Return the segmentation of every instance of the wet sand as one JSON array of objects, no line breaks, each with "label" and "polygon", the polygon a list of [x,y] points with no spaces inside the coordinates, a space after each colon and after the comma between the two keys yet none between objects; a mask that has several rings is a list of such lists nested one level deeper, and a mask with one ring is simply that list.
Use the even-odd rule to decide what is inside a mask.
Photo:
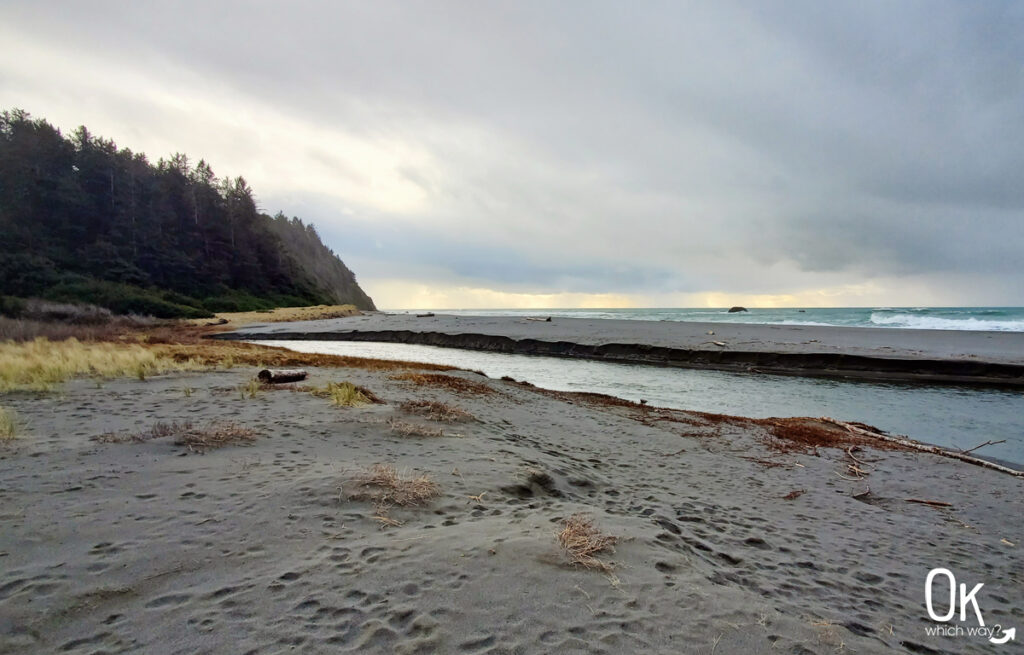
[{"label": "wet sand", "polygon": [[709,369],[869,379],[1024,386],[1024,333],[854,328],[822,326],[790,326],[597,319],[555,318],[549,322],[513,317],[483,317],[440,315],[429,317],[378,313],[340,319],[279,324],[255,324],[219,337],[236,339],[351,340],[409,343],[511,353],[569,357]]},{"label": "wet sand", "polygon": [[[488,386],[492,393],[473,394],[390,379],[389,374],[355,369],[311,369],[313,385],[346,379],[374,391],[385,403],[345,409],[307,393],[275,389],[244,398],[238,389],[255,371],[240,370],[110,382],[72,381],[61,395],[5,394],[2,400],[30,422],[25,435],[0,451],[0,653],[548,653],[785,653],[992,652],[984,638],[927,637],[923,581],[932,567],[951,568],[962,583],[986,583],[978,598],[987,625],[1024,626],[1024,526],[1019,519],[1024,489],[1017,478],[928,454],[867,449],[855,452],[868,477],[848,481],[850,460],[841,448],[779,453],[761,427],[742,421],[595,402],[457,371],[454,376]],[[353,473],[380,462],[432,476],[442,494],[425,507],[390,511],[395,526],[381,526],[371,503],[351,498]],[[254,443],[193,454],[167,437],[136,443],[100,443],[91,438],[107,432],[138,433],[170,421],[234,421],[259,433]],[[589,514],[605,532],[622,538],[612,553],[599,555],[614,566],[612,575],[571,567],[554,539],[563,519],[578,512]],[[445,437],[408,437],[389,429],[390,418],[429,425],[398,406],[408,399],[444,401],[479,419],[455,424],[429,423]],[[946,502],[951,508],[908,503],[908,497]]]}]

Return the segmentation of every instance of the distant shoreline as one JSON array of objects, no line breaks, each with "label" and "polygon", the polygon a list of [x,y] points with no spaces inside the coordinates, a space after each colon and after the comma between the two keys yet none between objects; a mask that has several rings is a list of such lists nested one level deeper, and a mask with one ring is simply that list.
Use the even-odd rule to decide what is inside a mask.
[{"label": "distant shoreline", "polygon": [[341,319],[253,325],[238,331],[220,334],[216,338],[243,340],[290,340],[369,341],[425,345],[514,354],[550,356],[701,369],[889,381],[992,385],[1024,387],[1024,333],[951,331],[820,326],[794,326],[569,318],[555,318],[550,323],[514,316],[429,316],[375,314]]}]

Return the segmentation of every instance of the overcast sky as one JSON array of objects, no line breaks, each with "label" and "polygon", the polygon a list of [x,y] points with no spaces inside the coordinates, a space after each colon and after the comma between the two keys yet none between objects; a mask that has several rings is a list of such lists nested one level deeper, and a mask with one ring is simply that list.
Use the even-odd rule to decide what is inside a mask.
[{"label": "overcast sky", "polygon": [[1024,2],[679,2],[280,2],[4,2],[0,3],[0,108],[20,107],[69,131],[80,124],[154,159],[179,151],[208,160],[220,176],[244,175],[255,189],[262,209],[312,220],[381,308],[689,306],[1024,305]]}]

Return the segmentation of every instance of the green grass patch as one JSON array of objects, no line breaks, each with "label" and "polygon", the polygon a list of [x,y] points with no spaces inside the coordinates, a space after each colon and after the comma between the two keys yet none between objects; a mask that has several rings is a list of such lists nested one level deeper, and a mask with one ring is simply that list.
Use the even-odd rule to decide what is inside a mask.
[{"label": "green grass patch", "polygon": [[352,407],[360,406],[376,402],[380,402],[376,395],[364,388],[346,381],[341,383],[329,382],[326,387],[314,387],[309,391],[315,396],[328,398],[332,404],[339,406]]},{"label": "green grass patch", "polygon": [[0,442],[6,442],[14,440],[20,436],[24,428],[24,422],[14,410],[2,407],[0,407]]}]

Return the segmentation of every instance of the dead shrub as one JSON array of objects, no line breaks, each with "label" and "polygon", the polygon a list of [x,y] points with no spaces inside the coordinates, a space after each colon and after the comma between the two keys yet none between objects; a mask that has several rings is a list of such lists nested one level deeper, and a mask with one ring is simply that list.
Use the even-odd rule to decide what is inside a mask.
[{"label": "dead shrub", "polygon": [[400,407],[404,412],[423,416],[429,420],[442,422],[453,423],[463,421],[475,421],[476,419],[472,414],[465,410],[440,402],[425,400],[416,400],[402,403]]},{"label": "dead shrub", "polygon": [[230,445],[250,443],[256,439],[257,433],[250,429],[232,422],[212,422],[199,428],[190,422],[157,422],[148,430],[137,433],[104,433],[92,439],[102,443],[142,443],[157,439],[174,436],[176,445],[182,445],[194,452],[201,452]]},{"label": "dead shrub", "polygon": [[595,554],[605,552],[614,552],[614,545],[618,539],[613,536],[603,534],[594,524],[593,519],[583,514],[575,514],[564,520],[563,529],[557,536],[558,542],[565,551],[571,563],[586,568],[609,572],[613,569],[613,564],[596,558]]},{"label": "dead shrub", "polygon": [[439,428],[435,428],[395,419],[391,419],[388,424],[392,432],[395,432],[403,436],[412,437],[441,437],[445,436],[443,431]]},{"label": "dead shrub", "polygon": [[110,432],[101,434],[91,439],[103,443],[141,443],[182,433],[193,429],[193,424],[189,422],[167,422],[158,421],[147,430],[138,433]]},{"label": "dead shrub", "polygon": [[427,475],[411,476],[400,473],[393,465],[379,463],[357,474],[351,481],[358,489],[348,496],[355,500],[369,500],[373,503],[379,516],[386,516],[388,510],[393,506],[410,507],[422,506],[441,493],[440,486]]},{"label": "dead shrub", "polygon": [[256,440],[257,433],[253,430],[232,422],[220,422],[210,424],[202,428],[193,428],[180,433],[175,441],[175,445],[182,445],[194,452],[202,452],[231,445],[247,444]]},{"label": "dead shrub", "polygon": [[410,382],[418,386],[426,386],[446,389],[458,393],[485,395],[494,393],[493,389],[485,384],[453,376],[433,373],[422,373],[407,372],[391,376],[390,379]]}]

